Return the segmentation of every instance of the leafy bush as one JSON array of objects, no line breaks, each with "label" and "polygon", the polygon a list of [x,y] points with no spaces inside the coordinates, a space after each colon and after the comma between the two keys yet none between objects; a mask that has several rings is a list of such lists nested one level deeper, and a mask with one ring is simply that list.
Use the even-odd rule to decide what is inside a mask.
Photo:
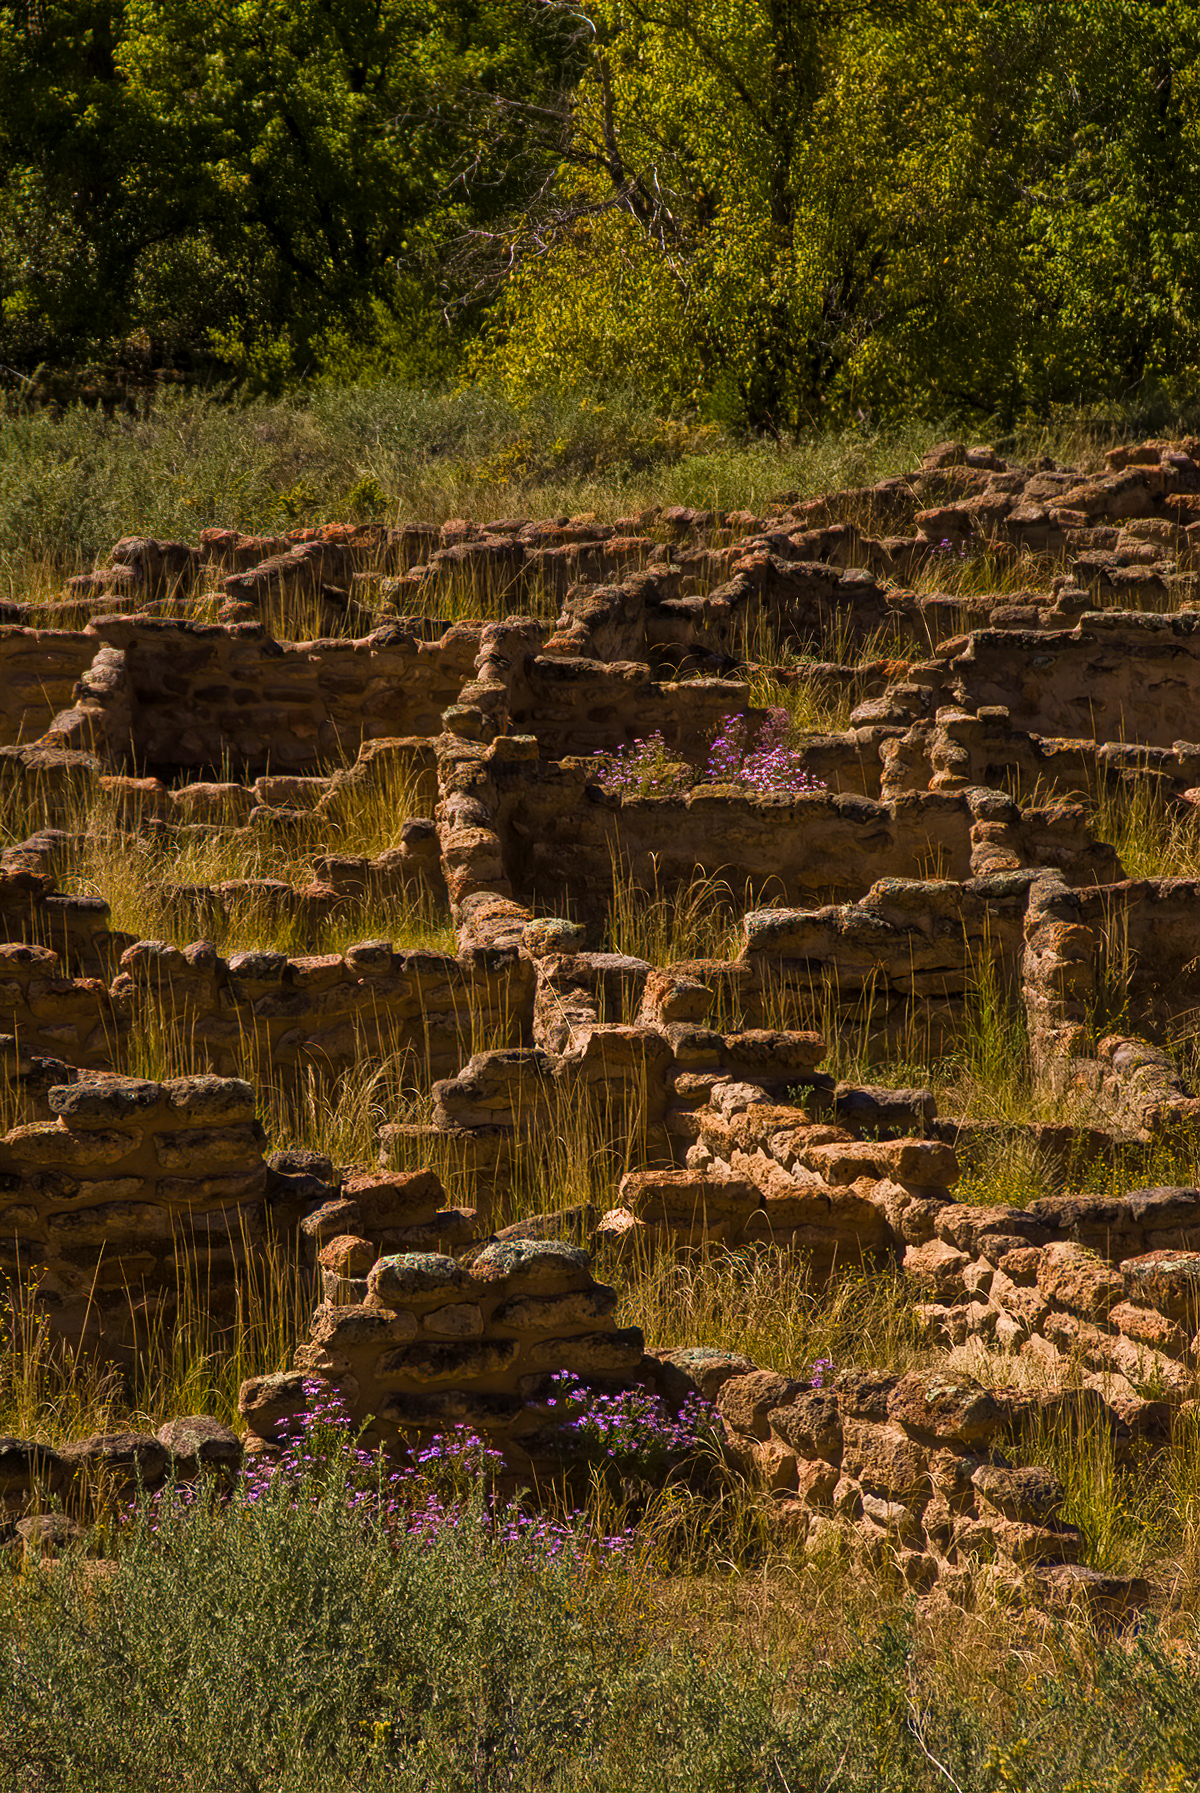
[{"label": "leafy bush", "polygon": [[[1018,1654],[994,1673],[932,1666],[907,1621],[887,1623],[838,1654],[799,1652],[790,1676],[712,1635],[692,1643],[633,1564],[601,1577],[529,1540],[499,1537],[477,1522],[390,1531],[347,1500],[346,1466],[335,1448],[310,1465],[307,1480],[275,1479],[256,1503],[172,1502],[124,1527],[104,1565],[74,1558],[6,1579],[0,1590],[0,1783],[23,1793],[115,1793],[165,1785],[191,1793],[503,1793],[798,1793],[927,1793],[950,1785],[961,1792],[1192,1793],[1200,1767],[1200,1686],[1193,1637],[1169,1653],[1147,1638],[1133,1646],[1070,1652],[1031,1675]],[[479,1516],[478,1490],[463,1512]]]}]

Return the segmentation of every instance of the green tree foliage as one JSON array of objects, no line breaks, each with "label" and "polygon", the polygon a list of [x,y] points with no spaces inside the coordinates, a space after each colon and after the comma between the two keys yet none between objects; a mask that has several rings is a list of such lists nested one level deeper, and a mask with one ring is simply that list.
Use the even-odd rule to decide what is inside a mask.
[{"label": "green tree foliage", "polygon": [[590,63],[578,87],[556,190],[513,224],[512,259],[520,271],[505,289],[495,354],[510,378],[536,383],[563,372],[610,375],[634,365],[657,396],[706,402],[718,416],[783,427],[828,414],[925,408],[1002,414],[1192,372],[1200,358],[1197,330],[1200,10],[1183,0],[629,0],[599,0]]},{"label": "green tree foliage", "polygon": [[394,352],[428,332],[436,313],[430,267],[443,241],[519,198],[522,163],[519,118],[498,106],[510,90],[529,103],[562,82],[572,40],[558,16],[519,0],[73,0],[19,0],[0,8],[0,359],[77,355],[140,334],[152,356],[211,353],[271,381],[381,335]]},{"label": "green tree foliage", "polygon": [[1054,404],[1193,381],[1199,368],[1200,10],[1192,0],[276,0],[0,0],[0,365],[106,359],[137,343],[147,361],[229,368],[273,388],[308,372],[436,377],[451,372],[464,346],[517,390],[577,382],[634,383],[653,404],[698,406],[720,421],[786,429],[824,419],[975,412],[1011,421]]}]

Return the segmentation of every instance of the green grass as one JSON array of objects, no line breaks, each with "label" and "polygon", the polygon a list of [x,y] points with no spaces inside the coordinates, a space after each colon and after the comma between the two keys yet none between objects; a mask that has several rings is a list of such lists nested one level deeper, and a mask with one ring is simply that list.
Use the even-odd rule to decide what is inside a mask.
[{"label": "green grass", "polygon": [[1136,879],[1175,877],[1200,878],[1200,817],[1190,807],[1170,805],[1153,787],[1141,782],[1128,786],[1103,785],[1092,797],[1092,827],[1097,839],[1115,847],[1128,878]]},{"label": "green grass", "polygon": [[630,391],[598,401],[588,394],[543,394],[520,403],[485,385],[438,394],[393,384],[324,388],[293,399],[229,407],[198,394],[168,394],[137,417],[73,408],[57,418],[48,411],[0,415],[0,596],[23,599],[54,584],[36,569],[72,571],[89,564],[123,534],[146,533],[192,540],[208,525],[275,531],[316,521],[476,518],[596,514],[602,521],[658,504],[763,510],[780,490],[818,491],[870,481],[912,467],[937,432],[921,425],[886,436],[865,431],[813,436],[794,443],[737,442],[713,428],[658,416]]},{"label": "green grass", "polygon": [[[280,1485],[253,1509],[203,1501],[150,1522],[136,1519],[112,1534],[103,1566],[73,1557],[0,1580],[0,1772],[20,1793],[109,1793],[169,1784],[193,1793],[504,1793],[794,1793],[921,1793],[950,1786],[960,1793],[1189,1793],[1200,1770],[1200,1672],[1194,1622],[1177,1626],[1175,1638],[1103,1645],[1073,1623],[1045,1632],[981,1594],[972,1611],[945,1610],[935,1627],[831,1562],[748,1578],[712,1559],[681,1602],[678,1579],[658,1579],[644,1545],[607,1570],[491,1539],[470,1506],[464,1523],[426,1537],[362,1521],[350,1507],[338,1463],[318,1462],[297,1495]],[[583,1563],[596,1565],[594,1532],[585,1513],[577,1533]]]},{"label": "green grass", "polygon": [[181,889],[212,886],[226,881],[277,881],[297,893],[318,880],[316,861],[323,854],[373,859],[397,845],[406,819],[431,812],[436,799],[429,776],[385,759],[359,784],[346,786],[303,823],[238,828],[233,806],[210,828],[150,831],[142,806],[126,810],[112,794],[83,781],[60,800],[36,777],[21,781],[0,814],[0,844],[15,844],[50,825],[69,835],[59,854],[58,882],[63,891],[102,898],[109,904],[111,929],[142,939],[163,939],[182,946],[204,937],[226,955],[240,950],[267,949],[299,954],[338,951],[363,938],[389,938],[397,947],[454,953],[457,943],[448,907],[412,881],[394,898],[343,899],[325,918],[288,901],[286,893],[255,890],[232,892],[217,902],[180,894]]},{"label": "green grass", "polygon": [[675,1252],[648,1252],[607,1268],[607,1274],[621,1289],[620,1324],[638,1324],[654,1347],[711,1346],[744,1355],[760,1366],[798,1377],[818,1359],[901,1372],[927,1359],[913,1315],[911,1286],[896,1271],[848,1269],[837,1273],[827,1285],[814,1280],[805,1252],[787,1247],[754,1245],[735,1249],[713,1244]]}]

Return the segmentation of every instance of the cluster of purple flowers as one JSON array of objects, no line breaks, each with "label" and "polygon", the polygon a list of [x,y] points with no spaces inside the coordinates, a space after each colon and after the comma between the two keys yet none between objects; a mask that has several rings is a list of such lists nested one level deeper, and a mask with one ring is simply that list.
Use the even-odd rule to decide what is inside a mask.
[{"label": "cluster of purple flowers", "polygon": [[[226,1506],[249,1512],[280,1501],[294,1508],[318,1506],[331,1499],[361,1520],[399,1537],[426,1539],[470,1527],[493,1542],[520,1548],[540,1560],[587,1560],[594,1564],[622,1557],[630,1548],[633,1531],[597,1536],[577,1513],[559,1521],[525,1510],[516,1499],[503,1497],[496,1484],[505,1464],[501,1455],[465,1425],[435,1438],[405,1468],[392,1468],[382,1452],[370,1453],[357,1444],[349,1414],[338,1391],[314,1377],[305,1381],[307,1409],[279,1428],[284,1438],[280,1453],[252,1457],[235,1489],[208,1490]],[[144,1515],[153,1531],[159,1531],[167,1515],[194,1505],[200,1492],[194,1484],[171,1485],[128,1509],[127,1520]]]},{"label": "cluster of purple flowers", "polygon": [[585,1456],[600,1465],[611,1464],[620,1470],[652,1477],[663,1473],[680,1461],[704,1449],[715,1437],[715,1418],[712,1408],[697,1394],[688,1395],[676,1416],[672,1416],[660,1398],[641,1388],[604,1394],[586,1389],[575,1374],[562,1371],[551,1378],[555,1391],[547,1403],[559,1420],[560,1433]]},{"label": "cluster of purple flowers", "polygon": [[820,1358],[813,1362],[808,1386],[815,1389],[824,1388],[834,1368],[833,1361],[828,1358]]},{"label": "cluster of purple flowers", "polygon": [[789,745],[789,717],[783,708],[771,708],[752,745],[748,746],[748,725],[745,717],[731,716],[712,741],[707,768],[707,780],[713,783],[741,783],[755,790],[795,793],[825,789],[824,783],[813,778],[803,767],[803,750]]},{"label": "cluster of purple flowers", "polygon": [[692,769],[673,758],[660,729],[647,736],[608,752],[597,752],[596,757],[601,781],[607,789],[635,795],[668,795],[686,790],[695,781]]},{"label": "cluster of purple flowers", "polygon": [[[740,716],[728,716],[712,741],[703,780],[710,783],[741,784],[758,791],[795,793],[825,789],[824,783],[812,777],[803,767],[803,750],[789,744],[790,723],[786,710],[772,707],[750,744],[748,720]],[[595,756],[599,777],[606,789],[634,795],[669,795],[681,793],[698,781],[694,770],[673,757],[660,730],[610,752],[598,752]]]}]

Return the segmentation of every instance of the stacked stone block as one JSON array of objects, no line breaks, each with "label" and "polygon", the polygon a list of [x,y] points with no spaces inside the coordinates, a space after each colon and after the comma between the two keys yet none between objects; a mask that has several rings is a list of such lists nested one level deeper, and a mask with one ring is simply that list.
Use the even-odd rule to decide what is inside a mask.
[{"label": "stacked stone block", "polygon": [[676,1406],[689,1391],[715,1402],[731,1463],[771,1493],[777,1523],[811,1554],[848,1549],[863,1561],[889,1569],[919,1594],[939,1585],[953,1591],[984,1566],[998,1566],[1009,1576],[1023,1572],[1043,1594],[1077,1592],[1095,1604],[1120,1608],[1145,1599],[1145,1583],[1097,1575],[1077,1566],[1082,1534],[1061,1517],[1066,1495],[1059,1479],[1044,1467],[1014,1467],[1000,1448],[1006,1435],[1039,1410],[1063,1405],[1055,1396],[1043,1402],[1004,1391],[994,1393],[938,1370],[915,1370],[901,1376],[870,1370],[845,1369],[825,1383],[757,1368],[748,1358],[696,1347],[651,1356],[654,1383]]},{"label": "stacked stone block", "polygon": [[641,1367],[644,1344],[639,1330],[615,1325],[616,1292],[594,1280],[587,1252],[555,1241],[496,1240],[468,1261],[424,1251],[379,1257],[367,1275],[365,1301],[352,1305],[323,1304],[316,1312],[309,1341],[297,1351],[295,1370],[245,1383],[239,1403],[253,1450],[277,1444],[309,1402],[305,1379],[316,1378],[337,1388],[367,1442],[398,1452],[463,1425],[487,1436],[515,1474],[538,1474],[558,1466],[549,1458],[554,1373],[566,1371],[610,1385],[627,1383]]},{"label": "stacked stone block", "polygon": [[171,1323],[180,1286],[186,1278],[218,1314],[232,1307],[235,1283],[251,1256],[265,1249],[272,1231],[271,1183],[252,1086],[238,1080],[203,1075],[160,1082],[94,1073],[48,1091],[51,1121],[22,1123],[0,1136],[0,1274],[32,1288],[54,1331],[119,1354],[145,1340],[152,1327]]}]

